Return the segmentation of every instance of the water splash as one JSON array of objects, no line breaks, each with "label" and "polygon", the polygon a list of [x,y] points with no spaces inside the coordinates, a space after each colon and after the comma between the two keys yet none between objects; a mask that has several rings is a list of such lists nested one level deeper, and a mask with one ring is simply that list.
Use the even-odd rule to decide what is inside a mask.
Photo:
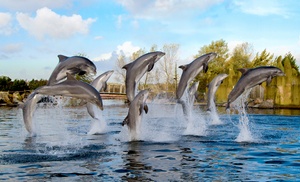
[{"label": "water splash", "polygon": [[237,100],[232,103],[233,108],[238,111],[239,117],[239,121],[237,125],[240,131],[236,139],[234,140],[237,142],[253,142],[257,141],[253,136],[250,127],[249,119],[246,110],[246,103],[248,98],[251,91],[251,89],[249,89],[236,99]]},{"label": "water splash", "polygon": [[94,105],[92,105],[92,109],[94,110],[95,116],[96,119],[92,119],[91,122],[90,130],[89,130],[87,134],[89,135],[100,134],[107,132],[107,123],[104,117],[103,116],[103,112]]},{"label": "water splash", "polygon": [[225,123],[220,119],[220,118],[218,114],[217,109],[213,101],[212,104],[212,105],[209,112],[208,113],[209,117],[208,121],[209,119],[209,124],[212,125],[221,125]]},{"label": "water splash", "polygon": [[[186,124],[186,128],[184,132],[182,133],[185,135],[206,136],[207,134],[206,129],[207,131],[207,124],[204,115],[198,106],[197,110],[198,109],[199,109],[197,113],[196,112],[195,113],[196,109],[194,106],[195,95],[191,95],[186,91],[185,91],[182,97],[181,103],[183,112],[184,118],[182,118]],[[180,112],[176,112],[177,117],[181,117],[177,114]]]}]

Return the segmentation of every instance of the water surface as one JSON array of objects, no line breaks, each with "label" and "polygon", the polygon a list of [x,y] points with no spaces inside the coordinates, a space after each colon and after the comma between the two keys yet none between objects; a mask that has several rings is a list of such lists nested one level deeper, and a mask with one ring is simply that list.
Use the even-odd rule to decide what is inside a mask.
[{"label": "water surface", "polygon": [[[219,116],[222,124],[211,125],[209,116],[198,107],[194,107],[192,117],[188,120],[182,115],[180,106],[176,105],[155,103],[149,104],[149,113],[143,116],[140,141],[129,141],[128,131],[126,127],[122,127],[121,123],[127,114],[128,108],[120,101],[106,101],[105,101],[102,121],[97,124],[87,113],[86,108],[67,108],[59,106],[38,107],[33,118],[38,133],[36,137],[30,137],[24,127],[21,110],[16,108],[0,108],[0,180],[21,181],[63,181],[122,181],[213,181],[276,181],[294,181],[300,178],[300,117],[298,111],[292,110],[277,111],[271,110],[259,110],[258,114],[250,110],[248,115],[250,132],[253,137],[251,141],[241,142],[235,141],[240,132],[238,125],[241,117],[237,114],[226,115],[221,109]],[[95,135],[90,135],[91,128],[100,130],[101,134]]]}]

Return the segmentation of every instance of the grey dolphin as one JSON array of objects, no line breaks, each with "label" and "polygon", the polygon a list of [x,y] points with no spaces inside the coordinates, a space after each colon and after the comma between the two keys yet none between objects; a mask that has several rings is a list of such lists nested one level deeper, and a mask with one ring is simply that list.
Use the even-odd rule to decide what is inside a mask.
[{"label": "grey dolphin", "polygon": [[126,95],[129,102],[130,102],[134,99],[135,95],[135,91],[138,84],[138,83],[142,77],[147,71],[149,72],[153,69],[154,65],[161,57],[165,55],[165,52],[156,51],[154,52],[150,52],[141,56],[134,61],[122,67],[122,68],[126,69],[126,77],[125,81],[126,89]]},{"label": "grey dolphin", "polygon": [[59,62],[53,71],[50,77],[49,78],[47,85],[52,85],[57,83],[67,77],[67,73],[73,75],[77,74],[82,75],[86,73],[91,73],[96,74],[96,67],[92,61],[91,61],[87,58],[80,56],[75,56],[69,57],[62,55],[58,55],[59,59]]},{"label": "grey dolphin", "polygon": [[36,108],[37,102],[40,100],[41,96],[42,95],[37,94],[33,92],[33,93],[28,96],[23,106],[22,105],[23,119],[25,126],[26,130],[33,136],[35,135],[35,132],[33,126],[32,119],[34,112]]},{"label": "grey dolphin", "polygon": [[217,55],[216,53],[210,52],[212,53],[205,54],[197,58],[189,64],[179,66],[183,71],[178,85],[176,93],[176,97],[177,99],[181,99],[182,96],[190,82],[200,73],[200,71],[204,70],[204,72],[207,72],[208,68],[208,63],[214,59]]},{"label": "grey dolphin", "polygon": [[126,125],[128,126],[132,139],[135,140],[137,139],[137,135],[139,131],[137,131],[139,128],[142,116],[143,110],[144,110],[146,114],[148,111],[148,107],[146,103],[146,100],[148,96],[149,92],[149,90],[147,89],[139,92],[134,99],[130,104],[128,114],[124,120],[122,124],[123,126]]},{"label": "grey dolphin", "polygon": [[218,88],[225,78],[229,76],[225,73],[217,75],[209,84],[208,87],[208,95],[207,99],[208,97],[207,107],[207,111],[211,111],[212,108],[215,104],[215,94]]},{"label": "grey dolphin", "polygon": [[280,76],[285,76],[284,72],[280,69],[276,67],[272,66],[260,66],[262,67],[258,67],[250,69],[240,69],[238,70],[242,72],[242,75],[236,84],[231,92],[229,93],[228,98],[226,109],[230,109],[230,103],[234,102],[243,92],[249,89],[266,81],[268,86],[271,82],[273,77]]},{"label": "grey dolphin", "polygon": [[88,102],[92,103],[96,105],[102,110],[103,110],[103,105],[102,100],[99,93],[94,87],[87,83],[80,81],[76,80],[74,77],[67,73],[67,80],[64,81],[50,86],[42,86],[38,88],[34,91],[36,94],[49,95],[58,95],[72,97],[82,99]]},{"label": "grey dolphin", "polygon": [[[101,92],[99,91],[103,88],[105,91],[107,88],[107,80],[110,78],[114,71],[113,70],[109,70],[111,71],[108,71],[100,75],[92,81],[91,85],[98,91]],[[87,103],[87,110],[91,117],[95,119],[96,119],[96,116],[93,109],[93,105],[91,103]]]}]

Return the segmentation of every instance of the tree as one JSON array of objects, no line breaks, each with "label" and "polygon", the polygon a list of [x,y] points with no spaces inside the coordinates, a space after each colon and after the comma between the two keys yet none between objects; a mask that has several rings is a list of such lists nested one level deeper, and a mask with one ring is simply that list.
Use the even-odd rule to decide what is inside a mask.
[{"label": "tree", "polygon": [[227,63],[228,66],[228,64],[232,65],[234,71],[237,72],[237,69],[242,68],[250,68],[251,66],[250,58],[252,54],[253,48],[252,50],[252,46],[248,43],[246,42],[241,44],[240,44],[235,47],[233,51],[232,55]]},{"label": "tree", "polygon": [[274,56],[273,54],[267,53],[266,49],[265,49],[259,54],[258,52],[255,57],[251,62],[251,67],[265,66],[270,65],[272,64],[272,60]]},{"label": "tree", "polygon": [[[288,59],[290,62],[292,68],[295,69],[295,70],[297,73],[298,76],[300,74],[299,70],[299,66],[296,64],[296,60],[293,55],[289,52],[289,53],[286,54],[283,60],[286,59]],[[284,65],[284,61],[282,61],[283,67]]]},{"label": "tree", "polygon": [[227,71],[225,65],[227,58],[228,60],[229,55],[229,51],[227,43],[222,39],[221,39],[217,41],[212,41],[211,44],[201,47],[197,55],[193,56],[196,58],[199,57],[204,54],[208,53],[213,52],[217,53],[217,57],[211,62],[209,64],[207,73],[202,73],[202,72],[198,75],[197,76],[195,80],[200,82],[199,83],[198,91],[203,94],[202,96],[203,98],[205,91],[206,93],[206,88],[210,81],[217,75],[221,73],[223,73]]},{"label": "tree", "polygon": [[11,78],[10,78],[6,76],[0,76],[0,91],[9,91],[12,83]]},{"label": "tree", "polygon": [[12,82],[14,83],[11,85],[10,91],[21,91],[28,90],[29,88],[25,80],[22,80],[16,79]]},{"label": "tree", "polygon": [[124,84],[126,77],[126,70],[121,68],[129,62],[125,60],[127,59],[126,58],[124,54],[120,54],[117,59],[116,61],[116,65],[115,70],[116,74],[117,74],[121,77],[117,77],[118,81],[123,82]]},{"label": "tree", "polygon": [[34,90],[39,87],[42,86],[46,85],[47,84],[47,80],[43,80],[43,79],[38,80],[32,79],[32,80],[28,82],[28,86],[30,90]]},{"label": "tree", "polygon": [[[87,83],[91,83],[93,80],[94,79],[92,74],[87,74],[87,73],[83,75],[76,74],[75,77],[77,80],[80,80]],[[78,53],[77,56],[79,56],[87,58],[89,57],[84,53]]]}]

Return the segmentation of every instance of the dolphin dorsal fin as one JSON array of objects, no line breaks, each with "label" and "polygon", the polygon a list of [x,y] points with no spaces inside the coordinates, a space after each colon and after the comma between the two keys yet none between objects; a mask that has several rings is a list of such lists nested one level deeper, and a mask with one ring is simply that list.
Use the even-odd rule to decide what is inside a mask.
[{"label": "dolphin dorsal fin", "polygon": [[67,80],[76,80],[74,76],[73,77],[70,73],[66,73],[67,75]]},{"label": "dolphin dorsal fin", "polygon": [[125,65],[121,68],[123,69],[127,69],[126,70],[130,67],[132,63],[129,63]]},{"label": "dolphin dorsal fin", "polygon": [[68,57],[64,55],[58,55],[59,61],[60,62],[61,62],[69,58],[70,57]]},{"label": "dolphin dorsal fin", "polygon": [[250,69],[246,68],[240,68],[236,70],[240,71],[242,74],[244,74]]},{"label": "dolphin dorsal fin", "polygon": [[186,65],[182,65],[178,67],[180,68],[184,71],[187,69],[188,65],[187,63]]}]

